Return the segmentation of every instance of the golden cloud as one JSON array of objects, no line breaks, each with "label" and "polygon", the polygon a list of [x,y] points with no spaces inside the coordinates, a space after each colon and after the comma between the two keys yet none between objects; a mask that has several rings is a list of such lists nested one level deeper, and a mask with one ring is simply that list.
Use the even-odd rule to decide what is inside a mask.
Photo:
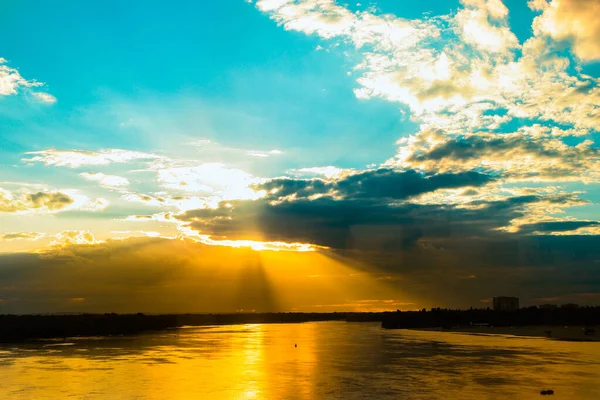
[{"label": "golden cloud", "polygon": [[40,192],[20,194],[14,194],[6,190],[0,188],[0,212],[13,213],[21,212],[44,211],[56,212],[66,208],[75,202],[73,198],[67,194],[60,192]]},{"label": "golden cloud", "polygon": [[458,136],[446,134],[439,130],[424,130],[399,141],[400,147],[397,156],[385,164],[405,168],[412,168],[429,172],[449,172],[483,170],[496,173],[509,181],[579,181],[588,183],[600,181],[600,152],[591,141],[587,140],[575,145],[568,145],[562,141],[562,137],[569,134],[579,134],[578,130],[565,130],[538,127],[534,128],[524,128],[516,132],[499,134],[487,133],[466,134]]},{"label": "golden cloud", "polygon": [[57,246],[76,245],[89,244],[94,244],[99,243],[92,232],[88,230],[69,230],[61,232],[55,235],[55,239],[50,245]]},{"label": "golden cloud", "polygon": [[7,233],[0,235],[0,241],[26,240],[31,241],[35,241],[40,239],[44,237],[46,233],[32,232],[13,232],[11,233]]},{"label": "golden cloud", "polygon": [[600,17],[600,0],[553,0],[549,3],[538,0],[529,4],[534,10],[542,10],[542,14],[534,19],[533,28],[536,35],[546,35],[557,41],[570,41],[573,45],[573,51],[580,59],[588,61],[600,59]]}]

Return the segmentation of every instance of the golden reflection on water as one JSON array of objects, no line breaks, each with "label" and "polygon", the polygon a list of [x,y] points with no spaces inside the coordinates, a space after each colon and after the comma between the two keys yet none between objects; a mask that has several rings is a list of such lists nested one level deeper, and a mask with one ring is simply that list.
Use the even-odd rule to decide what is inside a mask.
[{"label": "golden reflection on water", "polygon": [[162,399],[397,399],[474,399],[539,398],[539,390],[550,387],[556,391],[556,398],[573,399],[600,399],[600,343],[575,343],[497,336],[477,336],[437,332],[399,331],[382,331],[377,324],[334,323],[320,323],[197,327],[132,337],[76,339],[69,341],[0,347],[0,399]]}]

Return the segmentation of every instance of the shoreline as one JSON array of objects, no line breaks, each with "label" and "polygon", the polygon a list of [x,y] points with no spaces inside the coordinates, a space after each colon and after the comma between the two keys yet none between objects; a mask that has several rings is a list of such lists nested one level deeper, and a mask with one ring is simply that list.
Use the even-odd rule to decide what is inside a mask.
[{"label": "shoreline", "polygon": [[353,313],[284,313],[220,314],[184,314],[146,315],[142,313],[132,314],[112,314],[47,315],[0,315],[0,343],[12,343],[44,339],[98,336],[132,335],[147,332],[175,329],[185,326],[213,326],[247,324],[296,323],[330,321],[346,321],[350,320],[374,322],[378,319],[369,314],[358,316]]},{"label": "shoreline", "polygon": [[580,342],[600,342],[600,332],[597,332],[593,335],[586,335],[583,330],[585,327],[580,325],[566,326],[544,325],[539,326],[483,327],[463,326],[446,329],[439,328],[408,328],[408,330],[413,330],[435,332],[441,332],[461,334],[467,334],[481,336],[485,336],[489,335],[538,338],[561,341]]}]

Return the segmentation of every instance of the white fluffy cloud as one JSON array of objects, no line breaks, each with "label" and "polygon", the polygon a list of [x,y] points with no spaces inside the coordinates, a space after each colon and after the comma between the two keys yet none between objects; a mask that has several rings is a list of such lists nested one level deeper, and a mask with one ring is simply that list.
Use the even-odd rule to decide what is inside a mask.
[{"label": "white fluffy cloud", "polygon": [[527,4],[530,9],[536,11],[542,11],[549,7],[549,4],[547,0],[529,0]]},{"label": "white fluffy cloud", "polygon": [[[31,88],[43,86],[43,83],[32,80],[28,80],[22,77],[17,69],[6,66],[7,60],[0,57],[0,96],[17,95],[19,88]],[[56,98],[48,93],[42,92],[36,92],[31,92],[35,99],[45,103],[52,103],[56,102]]]},{"label": "white fluffy cloud", "polygon": [[41,102],[51,104],[55,103],[57,101],[56,97],[48,93],[42,92],[34,92],[33,95],[35,98]]},{"label": "white fluffy cloud", "polygon": [[120,176],[112,175],[108,175],[101,173],[93,173],[85,172],[85,173],[78,174],[88,181],[94,181],[98,182],[100,186],[110,189],[117,190],[121,190],[127,187],[131,184],[128,179]]},{"label": "white fluffy cloud", "polygon": [[510,30],[507,19],[508,15],[508,10],[501,0],[463,0],[461,2],[467,7],[456,14],[455,19],[459,27],[459,32],[467,43],[471,44],[485,51],[490,51],[496,53],[504,53],[514,48],[517,48],[519,44],[517,38]]},{"label": "white fluffy cloud", "polygon": [[[451,134],[482,129],[494,129],[514,118],[541,119],[550,123],[571,124],[578,128],[596,129],[600,103],[600,80],[582,74],[573,69],[569,59],[548,53],[544,39],[533,37],[521,45],[508,25],[508,9],[501,0],[462,0],[463,7],[453,14],[410,20],[364,11],[354,13],[331,0],[279,1],[260,1],[256,2],[257,7],[286,29],[317,35],[325,39],[334,39],[354,45],[363,61],[355,67],[359,87],[355,89],[356,97],[363,99],[377,97],[407,105],[412,112],[412,117],[430,128],[442,129]],[[594,9],[599,0],[582,1],[562,0],[560,8],[555,1],[536,20],[534,27],[537,33],[547,30],[541,22],[554,18],[551,9],[574,20],[587,3]],[[587,58],[599,41],[585,38],[598,38],[594,17],[597,13],[589,12],[575,42]],[[536,9],[545,8],[542,1],[529,2]]]},{"label": "white fluffy cloud", "polygon": [[536,35],[546,35],[557,41],[572,41],[574,53],[582,60],[596,60],[600,59],[600,9],[600,0],[553,0],[549,3],[542,0],[533,0],[528,3],[532,9],[542,11],[541,15],[535,18],[533,28]]},{"label": "white fluffy cloud", "polygon": [[276,12],[277,21],[285,26],[286,29],[293,30],[297,30],[309,34],[315,33],[326,38],[330,38],[341,34],[350,32],[355,24],[357,19],[355,15],[344,7],[337,6],[333,0],[311,0],[298,3],[293,1],[273,0],[260,0],[255,4],[261,11],[270,12]]},{"label": "white fluffy cloud", "polygon": [[272,156],[280,155],[284,153],[283,152],[279,150],[262,151],[258,151],[252,150],[246,152],[246,155],[254,157],[265,158]]},{"label": "white fluffy cloud", "polygon": [[24,79],[16,69],[9,67],[5,65],[6,61],[4,58],[0,58],[0,95],[2,96],[13,95],[17,94],[17,89],[20,87],[30,87],[41,86],[41,83]]},{"label": "white fluffy cloud", "polygon": [[83,166],[96,165],[108,165],[112,163],[125,163],[140,160],[154,160],[164,158],[160,155],[135,151],[119,149],[109,149],[97,151],[69,150],[48,149],[34,152],[27,152],[33,157],[21,159],[23,161],[32,163],[37,162],[44,163],[45,165],[64,166],[72,168],[78,168]]},{"label": "white fluffy cloud", "polygon": [[334,166],[327,166],[323,167],[311,167],[296,169],[288,170],[287,173],[298,177],[305,176],[321,176],[328,179],[336,179],[341,177],[345,174],[352,172],[353,170],[339,168]]}]

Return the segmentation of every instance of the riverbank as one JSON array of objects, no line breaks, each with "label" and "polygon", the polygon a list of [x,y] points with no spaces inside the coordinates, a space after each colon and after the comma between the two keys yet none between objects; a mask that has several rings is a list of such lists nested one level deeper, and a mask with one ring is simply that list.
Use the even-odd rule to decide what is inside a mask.
[{"label": "riverbank", "polygon": [[553,340],[568,341],[595,342],[600,342],[600,332],[596,331],[594,335],[586,335],[584,330],[586,326],[552,326],[547,325],[543,326],[503,326],[499,327],[485,326],[459,326],[446,329],[438,328],[422,328],[418,329],[414,328],[409,330],[434,331],[475,335],[496,335],[545,338]]},{"label": "riverbank", "polygon": [[184,326],[229,325],[244,324],[297,323],[316,321],[355,320],[373,321],[378,320],[377,314],[339,313],[261,313],[209,314],[176,314],[170,315],[118,314],[104,314],[50,315],[0,315],[0,343],[21,342],[31,340],[56,338],[125,335],[131,335],[144,332],[178,328]]}]

